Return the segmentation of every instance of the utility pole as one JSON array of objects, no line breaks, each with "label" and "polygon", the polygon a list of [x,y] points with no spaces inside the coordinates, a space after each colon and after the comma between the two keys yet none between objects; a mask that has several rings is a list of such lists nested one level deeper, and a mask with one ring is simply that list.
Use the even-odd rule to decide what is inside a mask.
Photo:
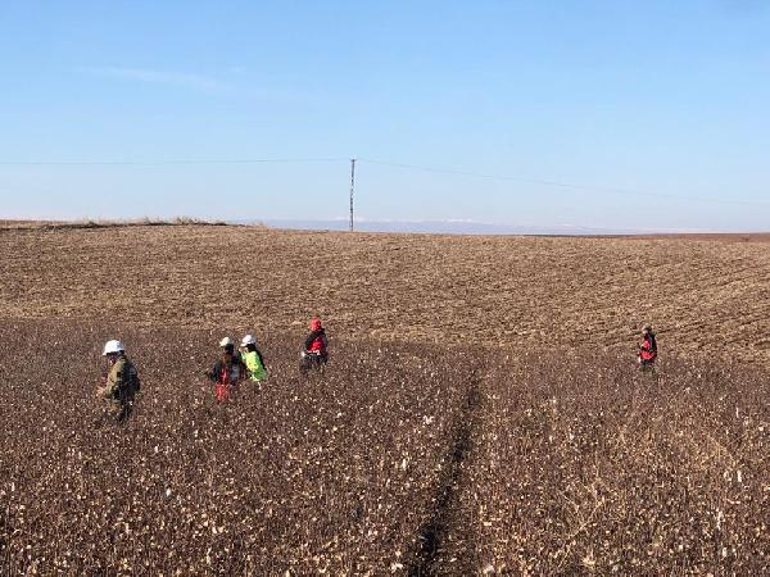
[{"label": "utility pole", "polygon": [[355,165],[356,161],[355,157],[350,159],[351,164],[350,179],[350,214],[349,229],[352,233],[354,229],[354,200],[355,178]]}]

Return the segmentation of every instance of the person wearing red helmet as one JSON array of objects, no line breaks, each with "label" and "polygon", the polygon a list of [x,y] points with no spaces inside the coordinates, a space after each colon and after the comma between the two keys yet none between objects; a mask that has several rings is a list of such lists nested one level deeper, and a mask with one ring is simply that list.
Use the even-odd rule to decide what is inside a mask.
[{"label": "person wearing red helmet", "polygon": [[312,368],[320,368],[328,362],[328,339],[320,319],[316,317],[310,321],[310,334],[306,337],[302,354],[301,371],[304,372]]}]

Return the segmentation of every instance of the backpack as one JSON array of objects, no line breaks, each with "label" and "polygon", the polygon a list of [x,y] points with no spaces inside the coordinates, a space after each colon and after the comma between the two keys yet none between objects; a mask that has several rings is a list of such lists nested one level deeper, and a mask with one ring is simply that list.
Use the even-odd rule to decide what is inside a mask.
[{"label": "backpack", "polygon": [[136,394],[141,390],[141,382],[139,378],[138,373],[135,367],[131,365],[132,380],[133,384],[133,389]]},{"label": "backpack", "polygon": [[139,392],[141,388],[141,382],[138,376],[138,373],[133,364],[127,361],[124,370],[126,374],[123,375],[122,382],[123,384],[122,389],[118,394],[125,395],[132,395]]}]

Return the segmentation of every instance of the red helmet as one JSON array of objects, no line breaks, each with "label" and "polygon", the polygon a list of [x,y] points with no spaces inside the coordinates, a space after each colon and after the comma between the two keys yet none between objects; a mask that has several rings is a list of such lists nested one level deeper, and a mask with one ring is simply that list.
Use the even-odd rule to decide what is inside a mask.
[{"label": "red helmet", "polygon": [[310,327],[311,331],[316,331],[321,330],[322,326],[320,318],[315,317],[317,318],[313,318],[310,322]]}]

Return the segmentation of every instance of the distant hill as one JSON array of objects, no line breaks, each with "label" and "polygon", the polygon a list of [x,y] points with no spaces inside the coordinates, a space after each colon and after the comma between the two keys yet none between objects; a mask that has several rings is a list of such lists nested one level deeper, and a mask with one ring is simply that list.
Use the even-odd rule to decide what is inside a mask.
[{"label": "distant hill", "polygon": [[[614,229],[582,227],[568,224],[551,226],[531,226],[488,223],[470,220],[361,220],[355,222],[355,230],[365,232],[410,233],[491,235],[598,235],[641,234],[664,231],[649,231],[641,229]],[[314,220],[268,219],[259,222],[274,228],[305,230],[324,230],[341,231],[348,230],[349,224],[345,219]]]}]

